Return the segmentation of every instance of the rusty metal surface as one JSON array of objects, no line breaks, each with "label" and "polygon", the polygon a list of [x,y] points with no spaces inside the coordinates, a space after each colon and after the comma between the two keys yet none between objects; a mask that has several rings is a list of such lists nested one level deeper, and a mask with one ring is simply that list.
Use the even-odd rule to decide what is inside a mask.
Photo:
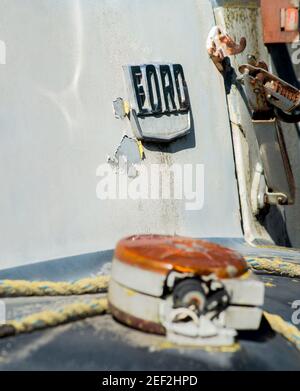
[{"label": "rusty metal surface", "polygon": [[[263,96],[264,100],[266,100],[267,95],[271,94],[268,100],[270,105],[280,106],[282,110],[287,111],[291,111],[298,107],[300,103],[300,91],[296,88],[288,83],[269,72],[268,73],[268,69],[265,69],[249,64],[239,66],[239,72],[245,75],[249,73],[253,79],[251,82],[253,85],[253,91],[256,87],[255,83],[259,83],[261,87],[259,96]],[[272,98],[272,93],[279,95],[275,102]],[[284,103],[278,100],[281,97],[287,99]],[[260,109],[260,105],[258,105],[258,110]]]},{"label": "rusty metal surface", "polygon": [[[246,71],[243,76],[243,82],[246,94],[249,101],[249,106],[254,112],[254,116],[257,116],[259,114],[263,116],[263,118],[267,118],[271,117],[267,114],[271,111],[266,96],[264,86],[262,81],[259,77],[254,78]],[[272,112],[271,115],[272,117]]]},{"label": "rusty metal surface", "polygon": [[[280,79],[268,71],[267,65],[263,62],[257,62],[254,56],[249,56],[249,64],[243,65],[239,67],[239,71],[243,74],[243,82],[246,94],[249,100],[249,104],[253,111],[252,118],[254,119],[253,126],[255,130],[262,160],[265,178],[266,182],[271,193],[283,193],[285,196],[283,200],[281,196],[277,197],[277,201],[280,205],[289,204],[293,204],[295,200],[295,181],[280,124],[275,118],[275,106],[283,110],[288,111],[299,105],[299,101],[300,93],[298,89]],[[268,196],[265,196],[266,203],[273,203]]]},{"label": "rusty metal surface", "polygon": [[281,19],[280,12],[281,8],[295,7],[298,1],[292,0],[261,0],[261,8],[263,28],[263,38],[265,43],[288,43],[300,40],[299,39],[299,31],[281,31]]},{"label": "rusty metal surface", "polygon": [[246,38],[244,37],[241,38],[239,43],[236,43],[235,40],[222,30],[219,26],[214,26],[210,32],[207,42],[207,50],[209,55],[215,64],[219,71],[224,72],[223,62],[225,57],[227,56],[239,54],[245,50],[246,46]]},{"label": "rusty metal surface", "polygon": [[270,84],[270,88],[275,92],[290,100],[292,100],[295,104],[299,104],[300,94],[299,90],[298,90],[291,86],[282,85],[277,79]]},{"label": "rusty metal surface", "polygon": [[129,237],[120,241],[117,245],[115,252],[115,257],[122,262],[144,269],[167,275],[170,270],[174,270],[185,273],[193,273],[197,275],[206,275],[214,273],[220,278],[228,278],[242,275],[247,269],[247,265],[241,255],[229,249],[210,242],[182,237],[157,235],[138,235]]},{"label": "rusty metal surface", "polygon": [[115,318],[122,323],[126,324],[127,326],[135,328],[148,333],[163,335],[167,332],[166,331],[165,329],[161,324],[146,320],[138,318],[127,313],[117,308],[110,303],[109,305],[110,311]]}]

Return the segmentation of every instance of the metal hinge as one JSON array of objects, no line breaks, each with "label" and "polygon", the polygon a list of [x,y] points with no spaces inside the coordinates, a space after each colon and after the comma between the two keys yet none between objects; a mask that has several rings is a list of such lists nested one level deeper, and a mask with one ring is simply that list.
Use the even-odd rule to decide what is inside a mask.
[{"label": "metal hinge", "polygon": [[[298,121],[298,114],[294,114],[295,110],[300,106],[300,91],[269,72],[266,64],[263,61],[257,62],[255,56],[248,56],[248,64],[242,65],[239,69],[243,76],[239,79],[243,86],[248,100],[249,107],[252,112],[252,120],[259,148],[262,165],[262,173],[256,172],[253,178],[251,199],[254,206],[254,214],[265,204],[286,205],[294,203],[295,195],[295,182],[284,140],[282,129],[278,120],[287,115],[289,122]],[[263,196],[261,194],[261,188],[257,195],[260,199],[254,201],[254,195],[255,189],[259,187],[260,180],[257,179],[259,175],[265,178],[266,189]]]}]

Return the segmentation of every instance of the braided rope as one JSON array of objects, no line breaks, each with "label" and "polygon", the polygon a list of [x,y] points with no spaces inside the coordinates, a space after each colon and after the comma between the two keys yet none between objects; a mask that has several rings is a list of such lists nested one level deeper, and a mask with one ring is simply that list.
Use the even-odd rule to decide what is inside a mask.
[{"label": "braided rope", "polygon": [[56,311],[52,310],[44,311],[35,313],[21,319],[7,322],[5,325],[0,326],[0,338],[11,336],[18,334],[31,332],[68,323],[69,322],[99,315],[104,315],[108,310],[108,303],[106,298],[99,299],[95,299],[88,302],[78,302],[67,305]]},{"label": "braided rope", "polygon": [[278,315],[272,314],[265,311],[264,310],[264,315],[272,329],[277,333],[282,335],[283,337],[289,341],[300,351],[300,332],[298,328],[290,323],[287,322]]},{"label": "braided rope", "polygon": [[294,278],[300,278],[300,265],[289,262],[284,261],[279,258],[275,258],[272,260],[264,258],[259,258],[245,257],[247,262],[253,269],[261,271],[265,271],[269,273],[276,274],[283,276]]},{"label": "braided rope", "polygon": [[[108,303],[106,298],[99,299],[96,299],[89,302],[78,302],[68,305],[57,311],[44,311],[32,314],[19,320],[13,320],[4,325],[0,326],[0,338],[3,338],[23,333],[27,333],[52,327],[87,318],[106,314],[108,311]],[[264,311],[264,315],[273,331],[280,334],[289,341],[300,351],[300,331],[293,325],[283,320],[280,316]]]},{"label": "braided rope", "polygon": [[107,291],[110,276],[97,276],[97,277],[81,279],[73,282],[62,282],[40,281],[10,280],[0,280],[0,297],[13,297],[36,296],[62,296],[77,295],[99,293]]}]

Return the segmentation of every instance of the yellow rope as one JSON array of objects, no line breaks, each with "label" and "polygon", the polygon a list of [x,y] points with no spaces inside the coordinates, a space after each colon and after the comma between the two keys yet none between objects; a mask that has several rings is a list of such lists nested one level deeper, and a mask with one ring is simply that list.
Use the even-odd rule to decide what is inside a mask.
[{"label": "yellow rope", "polygon": [[108,303],[106,298],[99,299],[95,299],[88,302],[77,302],[63,307],[59,310],[52,310],[44,311],[32,314],[19,320],[8,321],[5,325],[0,326],[0,338],[2,338],[18,334],[30,332],[60,325],[73,321],[107,313],[108,309]]},{"label": "yellow rope", "polygon": [[275,258],[272,260],[264,258],[256,257],[255,258],[251,257],[246,257],[247,262],[253,269],[261,271],[265,271],[269,273],[276,274],[283,276],[294,278],[296,277],[300,278],[300,265],[285,261],[280,258]]},{"label": "yellow rope", "polygon": [[[73,321],[95,316],[103,315],[108,312],[108,302],[106,298],[102,298],[100,299],[95,299],[88,302],[78,302],[65,306],[59,310],[55,311],[44,311],[32,314],[19,320],[10,321],[4,325],[0,326],[0,338],[11,336],[23,333],[29,333],[34,331],[65,324]],[[280,316],[264,311],[264,315],[270,326],[275,332],[281,334],[286,339],[295,345],[295,346],[300,352],[300,331],[293,325],[283,320]]]},{"label": "yellow rope", "polygon": [[97,277],[81,279],[73,282],[62,282],[40,281],[6,280],[0,280],[0,297],[11,297],[34,296],[60,296],[89,294],[102,292],[107,290],[110,276],[97,276]]},{"label": "yellow rope", "polygon": [[274,314],[269,313],[265,311],[264,315],[272,329],[277,333],[281,334],[283,337],[295,345],[295,346],[300,352],[300,333],[299,329],[295,326],[287,322],[279,316]]},{"label": "yellow rope", "polygon": [[[78,302],[68,305],[57,311],[44,311],[32,314],[19,320],[9,321],[7,324],[0,326],[0,338],[30,332],[60,325],[73,321],[107,313],[108,309],[108,304],[107,299],[100,298],[87,302]],[[97,276],[99,277],[87,278],[71,282],[32,281],[14,280],[0,280],[0,297],[35,296],[60,296],[89,294],[107,291],[110,276]],[[290,277],[300,277],[300,265],[284,261],[280,258],[268,259],[247,257],[246,260],[251,267],[256,270],[263,270],[268,272]],[[294,326],[283,320],[280,316],[264,312],[264,315],[269,323],[271,328],[292,343],[300,350],[300,331]]]},{"label": "yellow rope", "polygon": [[[32,314],[19,320],[13,320],[8,322],[4,325],[0,326],[0,338],[8,337],[18,334],[31,332],[68,323],[70,322],[95,316],[103,315],[108,312],[108,303],[107,298],[102,298],[100,299],[95,299],[88,302],[77,302],[63,307],[59,310],[52,310],[44,311]],[[264,315],[270,326],[275,332],[281,334],[286,339],[295,345],[295,346],[300,352],[300,331],[293,325],[283,320],[280,316],[264,311]]]}]

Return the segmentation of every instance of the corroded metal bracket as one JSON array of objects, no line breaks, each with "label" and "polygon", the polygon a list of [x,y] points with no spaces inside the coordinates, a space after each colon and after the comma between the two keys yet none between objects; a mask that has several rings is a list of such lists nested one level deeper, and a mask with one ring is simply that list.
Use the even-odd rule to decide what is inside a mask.
[{"label": "corroded metal bracket", "polygon": [[[269,72],[267,65],[263,62],[256,62],[256,59],[252,56],[248,56],[249,63],[239,67],[239,70],[243,76],[240,80],[244,86],[249,102],[250,107],[253,111],[253,115],[254,119],[258,117],[260,118],[267,119],[264,114],[269,111],[269,118],[276,117],[278,112],[284,114],[290,118],[286,122],[299,122],[299,114],[295,114],[295,111],[300,108],[300,91],[296,88]],[[283,117],[279,118],[284,121]]]},{"label": "corroded metal bracket", "polygon": [[[292,120],[294,110],[300,105],[300,91],[269,72],[266,64],[263,61],[257,62],[254,56],[248,56],[249,63],[241,66],[239,69],[243,76],[240,80],[243,85],[248,101],[249,106],[252,112],[252,121],[258,144],[262,163],[262,170],[260,177],[264,176],[265,182],[265,190],[262,198],[262,190],[261,179],[258,179],[259,173],[255,173],[252,185],[252,192],[251,197],[255,212],[262,207],[263,204],[269,204],[284,205],[293,204],[295,199],[295,182],[284,140],[281,127],[277,117],[277,113],[282,112]],[[257,195],[259,200],[254,201],[253,191],[259,188]]]}]

